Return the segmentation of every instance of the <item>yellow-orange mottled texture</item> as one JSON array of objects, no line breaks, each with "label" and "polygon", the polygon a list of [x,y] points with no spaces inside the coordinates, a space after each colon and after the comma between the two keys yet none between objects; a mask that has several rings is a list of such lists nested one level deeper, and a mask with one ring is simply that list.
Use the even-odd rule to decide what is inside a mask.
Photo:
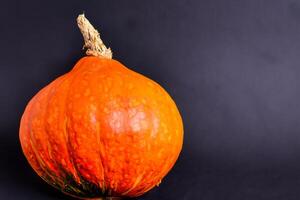
[{"label": "yellow-orange mottled texture", "polygon": [[[27,106],[21,120],[20,131],[20,139],[23,151],[30,164],[39,175],[49,183],[67,193],[65,186],[67,175],[72,177],[76,184],[82,185],[81,181],[85,180],[97,186],[100,191],[119,196],[139,196],[157,185],[169,171],[176,161],[182,148],[183,138],[183,129],[182,120],[175,104],[169,95],[155,82],[137,73],[130,70],[117,61],[90,56],[82,58],[71,71],[55,80],[34,96]],[[79,188],[75,188],[71,195],[76,195],[76,191],[81,192]]]}]

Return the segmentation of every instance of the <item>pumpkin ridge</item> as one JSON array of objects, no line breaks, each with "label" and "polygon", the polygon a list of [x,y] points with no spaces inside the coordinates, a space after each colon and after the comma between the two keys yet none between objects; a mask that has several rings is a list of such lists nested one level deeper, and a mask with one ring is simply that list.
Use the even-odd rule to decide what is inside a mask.
[{"label": "pumpkin ridge", "polygon": [[[62,144],[59,145],[62,145],[64,149],[65,147],[66,152],[62,152],[67,154],[62,159],[66,159],[66,163],[64,167],[61,163],[59,163],[54,160],[57,165],[60,169],[59,172],[60,170],[62,176],[74,176],[74,180],[80,181],[76,170],[70,159],[70,153],[68,150],[67,144],[66,140],[67,140],[65,132],[64,124],[62,125],[56,120],[60,120],[60,117],[65,118],[64,111],[65,107],[60,107],[54,104],[53,105],[51,104],[58,92],[63,89],[64,84],[68,84],[69,76],[69,74],[67,74],[62,77],[59,78],[61,78],[59,83],[58,83],[54,86],[52,91],[53,93],[51,97],[49,97],[48,102],[46,109],[46,111],[49,115],[50,117],[51,113],[52,106],[58,107],[58,109],[60,109],[57,114],[58,115],[55,119],[57,124],[59,124],[57,128],[59,129],[62,128],[62,131],[60,132],[62,135],[61,140],[62,138]],[[50,134],[51,136],[53,130],[49,129],[51,125],[52,124],[45,124],[45,128],[47,131],[48,137],[50,141],[51,138]],[[71,163],[71,169],[67,167],[69,167],[68,163]],[[57,131],[59,130],[55,130],[53,131]],[[57,81],[58,79],[54,80]],[[72,175],[68,174],[71,173]]]},{"label": "pumpkin ridge", "polygon": [[67,126],[68,120],[66,115],[65,117],[65,121],[63,127],[63,134],[65,139],[67,151],[70,157],[70,161],[72,165],[72,166],[75,171],[76,176],[79,178],[79,185],[80,183],[80,175],[76,166],[74,162],[74,160],[72,154],[72,153],[69,146],[70,146],[68,135],[66,129],[67,131]]},{"label": "pumpkin ridge", "polygon": [[[49,112],[50,102],[55,94],[55,91],[56,93],[58,87],[63,83],[65,76],[61,76],[59,77],[51,83],[51,86],[48,92],[45,104],[46,104],[45,109],[45,114],[46,116]],[[57,169],[60,169],[59,163],[52,157],[53,151],[50,144],[50,131],[48,126],[47,125],[47,118],[45,117],[43,118],[44,124],[44,131],[47,136],[47,138],[45,142],[47,143],[47,148],[49,156],[50,159],[53,165],[56,166]],[[63,171],[59,170],[58,171],[59,179],[61,179],[64,175]],[[61,180],[62,182],[64,181],[62,180]]]},{"label": "pumpkin ridge", "polygon": [[66,118],[64,125],[64,135],[66,135],[66,143],[67,149],[69,153],[70,157],[70,160],[75,170],[75,172],[77,175],[79,179],[79,183],[78,184],[82,185],[83,189],[85,189],[84,185],[82,181],[82,177],[75,162],[74,156],[72,152],[72,148],[70,146],[70,142],[69,135],[67,131],[68,117],[67,115]]},{"label": "pumpkin ridge", "polygon": [[[34,147],[38,145],[36,143],[35,132],[32,126],[32,122],[33,114],[32,109],[31,112],[29,114],[29,124],[28,122],[29,128],[30,144],[36,157],[41,168],[44,172],[43,176],[44,175],[46,175],[55,183],[59,183],[59,181],[53,173],[50,172],[52,171],[48,169],[49,167],[42,158],[38,155],[37,151],[38,150]],[[46,92],[50,91],[49,90],[50,85],[47,86],[37,94],[36,94],[34,98],[33,97],[32,107],[35,108],[39,97]],[[54,184],[48,180],[44,177],[45,180],[52,185]]]},{"label": "pumpkin ridge", "polygon": [[66,145],[70,156],[70,160],[74,168],[76,173],[78,176],[80,180],[79,184],[81,184],[84,190],[85,188],[85,186],[83,182],[82,181],[82,177],[75,162],[74,156],[72,150],[71,144],[70,143],[70,139],[68,131],[68,125],[70,122],[69,117],[67,113],[68,111],[67,106],[67,99],[71,98],[70,97],[69,92],[73,82],[75,81],[76,77],[75,75],[80,73],[79,72],[83,70],[80,67],[83,61],[84,63],[85,59],[86,58],[83,58],[78,61],[71,71],[69,75],[70,82],[68,86],[68,91],[65,97],[65,107],[66,109],[64,110],[65,114],[64,114],[65,116],[64,131],[63,130],[65,137],[66,135]]},{"label": "pumpkin ridge", "polygon": [[[70,82],[68,86],[68,91],[65,97],[65,107],[66,109],[64,110],[65,114],[64,133],[65,134],[67,139],[66,140],[67,144],[66,142],[67,147],[70,157],[71,163],[72,163],[77,175],[80,179],[79,185],[80,183],[84,189],[86,189],[85,186],[84,181],[82,181],[82,177],[75,160],[70,141],[70,137],[68,131],[68,124],[70,124],[70,120],[68,114],[67,104],[68,100],[70,97],[70,88],[72,88],[72,85],[76,79],[79,73],[80,72],[84,69],[80,68],[82,64],[83,63],[85,62],[85,58],[82,58],[74,67],[71,71],[69,75]],[[77,71],[72,71],[75,69]]]},{"label": "pumpkin ridge", "polygon": [[[74,85],[78,83],[79,82],[76,82],[81,80],[81,73],[87,71],[89,66],[86,66],[86,62],[90,59],[88,58],[95,58],[93,57],[84,57],[76,64],[70,74],[70,83],[68,87],[67,94],[65,100],[65,104],[70,101],[67,99],[73,99],[73,97],[70,93],[74,87]],[[74,157],[73,148],[70,142],[70,138],[69,131],[70,127],[74,127],[71,125],[72,121],[70,118],[70,114],[67,105],[64,106],[66,107],[65,114],[66,119],[65,128],[65,133],[67,136],[68,145],[67,146],[68,150],[70,153],[70,157],[78,175],[80,177],[81,183],[82,186],[85,191],[89,191],[90,186],[88,185],[92,185],[95,183],[91,183],[87,181],[84,181],[84,179],[78,168],[76,161]],[[101,191],[101,194],[105,194],[105,190],[101,186],[99,182],[99,186],[97,186],[98,190]],[[102,162],[100,156],[100,164],[103,168]],[[103,177],[105,177],[105,175],[104,171],[103,173]],[[103,185],[105,182],[105,178],[103,180]],[[72,143],[77,143],[74,141],[72,141]],[[99,137],[98,140],[100,139]]]},{"label": "pumpkin ridge", "polygon": [[84,185],[82,182],[82,178],[77,166],[75,162],[74,156],[72,152],[72,148],[71,148],[69,135],[67,130],[68,128],[69,118],[67,114],[67,100],[69,97],[69,91],[72,86],[72,84],[76,78],[75,74],[81,74],[79,73],[85,69],[80,68],[81,65],[86,62],[86,57],[83,57],[83,58],[79,60],[67,75],[66,82],[68,79],[69,83],[67,87],[67,91],[68,91],[64,98],[64,116],[63,133],[68,154],[70,157],[70,161],[74,170],[75,174],[78,177],[75,177],[75,182],[81,185],[81,183],[84,189]]},{"label": "pumpkin ridge", "polygon": [[85,188],[83,183],[82,182],[82,178],[77,166],[75,162],[74,155],[73,155],[71,146],[70,142],[70,138],[67,129],[68,131],[69,118],[67,114],[67,100],[69,97],[69,90],[71,87],[73,82],[76,77],[75,74],[80,72],[80,68],[75,70],[78,70],[76,71],[72,71],[76,66],[80,65],[83,60],[82,58],[75,66],[71,71],[68,78],[70,82],[68,86],[68,91],[65,97],[65,108],[64,112],[65,120],[63,127],[63,132],[65,139],[67,150],[70,156],[70,162],[71,162],[76,174],[77,175],[79,179],[79,183],[78,184],[82,185],[83,188]]},{"label": "pumpkin ridge", "polygon": [[[66,176],[69,177],[66,183],[65,184],[61,184],[61,186],[57,187],[56,188],[66,193],[77,196],[81,196],[83,198],[89,197],[94,197],[94,195],[89,196],[88,194],[92,193],[92,192],[99,195],[99,192],[94,192],[89,188],[94,188],[96,187],[90,185],[92,185],[92,183],[90,183],[81,176],[75,163],[71,148],[67,129],[68,119],[68,115],[66,114],[67,110],[64,110],[65,121],[63,127],[63,134],[65,139],[65,143],[67,150],[68,153],[70,157],[70,162],[72,163],[72,167],[74,168],[76,175],[79,179],[79,182],[75,180],[77,179],[78,180],[77,178],[70,174]],[[85,70],[84,68],[80,68],[80,65],[79,68],[74,71],[66,76],[65,80],[60,84],[54,85],[56,86],[54,91],[58,91],[59,90],[59,86],[65,81],[70,81],[69,85],[66,87],[71,88],[72,86],[72,82],[76,81],[77,79],[77,74],[80,74],[80,72]],[[66,103],[69,95],[67,94],[64,99],[65,105],[65,109],[67,105]],[[63,170],[66,175],[67,173],[64,168],[60,168],[62,172]],[[85,59],[81,59],[84,61],[82,62],[78,62],[79,64],[84,63]],[[49,100],[48,103],[50,102]]]},{"label": "pumpkin ridge", "polygon": [[[35,172],[41,177],[43,174],[43,170],[41,167],[39,162],[38,162],[36,154],[33,152],[33,148],[31,144],[31,140],[29,126],[30,122],[29,121],[29,113],[31,113],[32,106],[34,98],[32,98],[28,104],[25,109],[27,111],[22,115],[21,119],[20,134],[20,138],[22,149],[23,153],[24,152],[25,156],[27,152],[30,157],[30,159],[28,159],[28,163],[32,166]],[[27,143],[24,142],[25,139],[26,137]]]}]

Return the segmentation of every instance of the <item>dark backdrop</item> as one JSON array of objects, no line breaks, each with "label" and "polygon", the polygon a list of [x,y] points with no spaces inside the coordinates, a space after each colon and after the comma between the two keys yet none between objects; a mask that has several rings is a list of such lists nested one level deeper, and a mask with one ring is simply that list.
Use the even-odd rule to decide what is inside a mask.
[{"label": "dark backdrop", "polygon": [[185,138],[183,151],[175,166],[159,187],[138,199],[150,200],[154,199],[167,200],[173,199],[188,200],[192,199],[207,200],[279,200],[298,200],[300,196],[300,29],[300,1],[292,0],[162,0],[113,0],[31,1],[11,0],[1,1],[0,24],[0,147],[0,199],[39,199],[43,200],[66,199],[66,197],[50,187],[34,174],[21,152],[18,136],[19,120],[26,104],[35,93],[56,77],[70,70],[77,60],[84,55],[82,48],[83,42],[75,21],[77,15],[83,12],[101,32],[103,40],[113,49],[114,57],[130,68],[151,78],[160,83],[174,98],[182,114],[185,126]]}]

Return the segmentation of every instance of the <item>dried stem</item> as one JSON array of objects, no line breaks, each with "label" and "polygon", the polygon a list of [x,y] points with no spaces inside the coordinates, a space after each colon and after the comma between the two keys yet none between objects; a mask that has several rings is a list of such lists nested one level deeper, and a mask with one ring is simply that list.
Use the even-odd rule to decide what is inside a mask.
[{"label": "dried stem", "polygon": [[85,14],[82,14],[78,16],[77,21],[78,26],[83,36],[84,40],[84,48],[87,48],[86,54],[88,55],[101,57],[102,58],[106,58],[111,59],[112,57],[112,53],[111,49],[106,47],[100,37],[100,35],[99,33],[92,25],[84,15]]}]

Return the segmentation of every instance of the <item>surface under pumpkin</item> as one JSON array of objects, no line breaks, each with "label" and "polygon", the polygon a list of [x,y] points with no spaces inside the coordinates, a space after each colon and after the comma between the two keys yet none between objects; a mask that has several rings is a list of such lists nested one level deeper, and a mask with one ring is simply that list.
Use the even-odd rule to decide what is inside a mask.
[{"label": "surface under pumpkin", "polygon": [[153,81],[127,68],[116,60],[111,59],[111,52],[103,44],[97,31],[96,32],[82,14],[78,18],[79,26],[85,39],[85,46],[88,47],[87,56],[79,60],[72,70],[53,81],[34,96],[28,104],[22,117],[20,127],[20,140],[23,151],[32,168],[49,184],[70,195],[82,198],[89,198],[111,196],[139,196],[156,186],[170,170],[176,161],[182,148],[183,136],[183,127],[181,118],[175,103],[163,88]]}]

